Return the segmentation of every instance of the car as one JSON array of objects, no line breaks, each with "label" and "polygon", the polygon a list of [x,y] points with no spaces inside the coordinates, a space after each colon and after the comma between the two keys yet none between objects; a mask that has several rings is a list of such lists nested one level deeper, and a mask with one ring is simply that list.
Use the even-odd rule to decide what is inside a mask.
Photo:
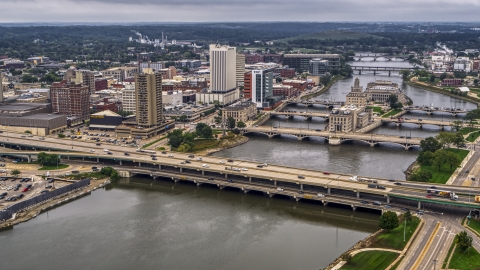
[{"label": "car", "polygon": [[52,187],[52,185],[48,185],[44,188],[47,189],[53,188]]},{"label": "car", "polygon": [[259,164],[261,165],[257,165],[258,168],[263,168],[263,165]]},{"label": "car", "polygon": [[167,152],[165,151],[160,152],[163,154],[167,154]]},{"label": "car", "polygon": [[405,208],[401,208],[402,211],[409,211],[409,209],[404,207]]},{"label": "car", "polygon": [[190,155],[187,157],[191,158],[194,158],[194,155]]},{"label": "car", "polygon": [[214,180],[214,178],[210,177],[209,176],[208,180]]},{"label": "car", "polygon": [[387,181],[391,182],[395,182],[395,180],[394,179],[390,179]]},{"label": "car", "polygon": [[393,184],[398,185],[403,185],[399,182],[396,182]]},{"label": "car", "polygon": [[374,205],[382,205],[382,203],[378,201],[374,201],[373,204]]},{"label": "car", "polygon": [[174,155],[173,154],[169,154],[168,157],[174,157]]},{"label": "car", "polygon": [[[50,179],[46,182],[51,183],[55,182],[54,181],[54,179]],[[95,171],[98,171],[98,168],[94,168],[91,170]]]},{"label": "car", "polygon": [[472,177],[471,180],[474,181],[476,180],[475,177]]},{"label": "car", "polygon": [[384,208],[391,209],[389,208],[393,208],[389,205],[384,205]]},{"label": "car", "polygon": [[234,162],[234,160],[233,159],[229,159],[226,161],[230,162]]},{"label": "car", "polygon": [[157,158],[155,157],[150,158],[153,160],[157,160]]},{"label": "car", "polygon": [[301,175],[298,175],[298,178],[301,179],[305,179],[305,176]]},{"label": "car", "polygon": [[191,161],[189,160],[185,160],[185,163],[191,163]]},{"label": "car", "polygon": [[126,156],[130,156],[130,153],[126,152],[123,154]]},{"label": "car", "polygon": [[105,152],[109,152],[109,150],[107,149],[102,150]]},{"label": "car", "polygon": [[107,152],[108,155],[112,155],[114,153],[110,152]]},{"label": "car", "polygon": [[1,169],[0,168],[0,173],[5,173],[6,171],[7,170]]},{"label": "car", "polygon": [[0,200],[3,200],[5,197],[4,196],[0,196]]},{"label": "car", "polygon": [[4,192],[1,194],[0,195],[1,196],[5,197],[5,196],[9,194],[6,192]]},{"label": "car", "polygon": [[234,181],[232,179],[228,179],[227,182],[233,183]]},{"label": "car", "polygon": [[436,186],[430,186],[430,189],[436,189]]},{"label": "car", "polygon": [[30,189],[26,187],[26,188],[23,189],[22,192],[26,192]]},{"label": "car", "polygon": [[26,138],[26,135],[21,135],[22,138]]},{"label": "car", "polygon": [[405,138],[405,136],[399,136],[399,138]]},{"label": "car", "polygon": [[364,200],[362,200],[361,203],[364,204],[369,204],[369,202]]},{"label": "car", "polygon": [[467,175],[470,171],[471,170],[466,170]]},{"label": "car", "polygon": [[244,171],[248,171],[248,169],[247,168],[243,168],[240,170]]},{"label": "car", "polygon": [[300,190],[298,190],[297,193],[300,194],[304,194],[304,191]]},{"label": "car", "polygon": [[220,161],[221,164],[225,164],[225,161],[223,160]]},{"label": "car", "polygon": [[28,134],[28,137],[33,137],[33,135],[32,134]]},{"label": "car", "polygon": [[330,175],[330,172],[323,172],[324,175]]},{"label": "car", "polygon": [[44,194],[50,192],[47,190],[43,190],[39,193],[42,194]]},{"label": "car", "polygon": [[377,189],[381,189],[385,190],[387,188],[385,186],[379,185],[378,184]]},{"label": "car", "polygon": [[[185,164],[187,163],[183,161],[181,162],[179,163],[181,164]],[[153,159],[153,158],[152,157],[152,159]]]},{"label": "car", "polygon": [[284,189],[279,187],[278,186],[277,191],[284,191]]},{"label": "car", "polygon": [[426,195],[426,198],[432,198],[434,196],[430,195]]},{"label": "car", "polygon": [[322,130],[318,129],[315,129],[316,132],[320,132]]},{"label": "car", "polygon": [[325,195],[320,193],[318,193],[317,196],[320,197],[325,197]]},{"label": "car", "polygon": [[202,167],[207,168],[209,168],[209,165],[207,164],[202,164]]},{"label": "car", "polygon": [[198,161],[202,161],[202,158],[198,157],[200,158],[195,159]]}]

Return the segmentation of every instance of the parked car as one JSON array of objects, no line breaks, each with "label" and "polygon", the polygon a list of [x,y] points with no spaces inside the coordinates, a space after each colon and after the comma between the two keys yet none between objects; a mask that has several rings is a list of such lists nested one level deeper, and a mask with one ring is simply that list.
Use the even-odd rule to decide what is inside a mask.
[{"label": "parked car", "polygon": [[305,176],[301,175],[298,175],[298,178],[301,179],[305,179]]},{"label": "parked car", "polygon": [[279,191],[284,191],[284,189],[279,187],[276,189]]}]

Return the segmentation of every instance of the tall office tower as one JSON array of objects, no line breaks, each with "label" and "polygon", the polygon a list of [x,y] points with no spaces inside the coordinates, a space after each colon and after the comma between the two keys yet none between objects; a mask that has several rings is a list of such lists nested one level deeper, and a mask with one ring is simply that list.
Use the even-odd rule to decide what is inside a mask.
[{"label": "tall office tower", "polygon": [[243,54],[237,54],[236,57],[236,80],[237,86],[243,86],[244,84],[245,63],[245,55]]},{"label": "tall office tower", "polygon": [[3,74],[4,73],[0,72],[0,103],[3,103]]},{"label": "tall office tower", "polygon": [[259,69],[246,72],[244,78],[245,78],[244,99],[251,99],[252,102],[257,104],[257,108],[266,108],[272,106],[273,88],[273,69]]},{"label": "tall office tower", "polygon": [[83,83],[83,85],[87,86],[90,94],[94,94],[95,90],[95,76],[94,72],[88,71],[81,71],[82,75]]},{"label": "tall office tower", "polygon": [[81,84],[71,83],[64,80],[61,82],[57,82],[52,84],[50,89],[51,93],[52,111],[56,113],[62,114],[79,118],[82,120],[89,120],[89,109],[90,105],[88,87]]},{"label": "tall office tower", "polygon": [[215,93],[224,93],[232,91],[236,89],[236,48],[218,44],[210,44],[210,92]]},{"label": "tall office tower", "polygon": [[144,127],[150,127],[162,124],[163,118],[162,93],[162,75],[158,73],[154,73],[150,70],[144,69],[148,73],[135,74],[135,85],[136,107],[136,113],[137,125]]}]

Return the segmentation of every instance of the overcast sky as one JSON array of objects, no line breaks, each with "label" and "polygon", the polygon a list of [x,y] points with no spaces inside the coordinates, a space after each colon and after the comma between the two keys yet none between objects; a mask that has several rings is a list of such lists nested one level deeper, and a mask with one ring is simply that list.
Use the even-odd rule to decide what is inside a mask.
[{"label": "overcast sky", "polygon": [[480,0],[262,0],[125,0],[0,0],[0,22],[170,22],[187,22],[236,21],[424,21],[480,21]]}]

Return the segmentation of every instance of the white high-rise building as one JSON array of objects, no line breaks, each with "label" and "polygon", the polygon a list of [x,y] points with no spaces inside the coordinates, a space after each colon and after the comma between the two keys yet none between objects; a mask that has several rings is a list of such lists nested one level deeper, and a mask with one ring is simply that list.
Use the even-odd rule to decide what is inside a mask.
[{"label": "white high-rise building", "polygon": [[237,86],[243,86],[244,82],[245,64],[245,55],[243,54],[237,54],[236,57],[236,78]]},{"label": "white high-rise building", "polygon": [[215,93],[224,93],[232,91],[236,89],[236,48],[218,44],[210,44],[210,92]]},{"label": "white high-rise building", "polygon": [[123,111],[131,112],[135,114],[136,112],[136,102],[135,83],[125,83],[124,85],[124,89],[121,90],[122,94],[122,103]]}]

